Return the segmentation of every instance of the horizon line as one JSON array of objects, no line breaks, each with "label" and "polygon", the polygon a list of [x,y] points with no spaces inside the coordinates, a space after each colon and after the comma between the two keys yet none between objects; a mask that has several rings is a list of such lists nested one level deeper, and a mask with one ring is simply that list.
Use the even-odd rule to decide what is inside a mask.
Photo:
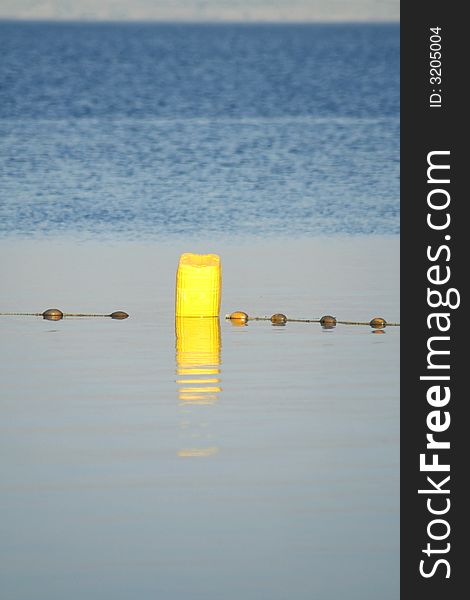
[{"label": "horizon line", "polygon": [[0,23],[43,23],[60,24],[64,23],[75,24],[153,24],[171,25],[223,25],[227,24],[248,25],[313,25],[318,24],[325,25],[329,24],[333,25],[338,24],[369,24],[400,25],[400,19],[331,19],[305,20],[278,20],[216,19],[132,19],[110,18],[102,19],[88,18],[84,17],[80,18],[57,18],[49,17],[35,18],[13,17],[4,17],[0,15]]}]

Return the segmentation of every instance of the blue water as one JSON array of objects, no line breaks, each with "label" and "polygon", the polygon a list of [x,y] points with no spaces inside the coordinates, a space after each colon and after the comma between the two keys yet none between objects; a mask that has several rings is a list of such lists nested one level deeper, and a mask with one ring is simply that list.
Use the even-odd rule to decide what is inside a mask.
[{"label": "blue water", "polygon": [[94,239],[152,240],[182,236],[204,237],[342,234],[396,234],[399,228],[399,25],[188,25],[4,23],[0,24],[0,236],[55,236]]},{"label": "blue water", "polygon": [[[0,596],[6,600],[283,600],[396,600],[399,595],[399,326],[373,332],[369,326],[340,325],[327,331],[317,323],[288,322],[285,328],[254,320],[239,328],[222,316],[238,309],[256,317],[281,312],[292,318],[334,315],[340,320],[368,321],[375,316],[399,322],[398,57],[398,25],[211,26],[0,23],[0,257],[0,312],[40,312],[52,306],[71,313],[129,312],[129,320],[68,317],[56,323],[31,316],[0,316]],[[175,272],[181,252],[217,252],[222,259],[223,279],[219,348],[211,348],[211,373],[200,363],[201,347],[217,337],[203,330],[183,337],[195,354],[187,380],[175,336],[174,301]]]}]

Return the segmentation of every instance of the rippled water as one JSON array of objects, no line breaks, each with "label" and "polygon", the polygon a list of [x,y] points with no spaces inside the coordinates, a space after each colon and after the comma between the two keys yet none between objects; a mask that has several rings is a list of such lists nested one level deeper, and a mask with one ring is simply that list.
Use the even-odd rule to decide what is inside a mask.
[{"label": "rippled water", "polygon": [[398,25],[231,25],[59,24],[3,23],[1,28],[3,92],[1,114],[9,118],[46,118],[50,119],[92,117],[185,117],[226,118],[341,115],[359,117],[396,116],[399,96],[398,83]]},{"label": "rippled water", "polygon": [[79,234],[83,237],[120,237],[128,239],[156,238],[181,235],[274,235],[280,233],[314,234],[335,233],[396,233],[398,229],[397,172],[396,140],[398,121],[327,119],[228,121],[121,121],[105,123],[82,119],[75,122],[28,121],[6,125],[16,133],[4,137],[8,159],[3,178],[4,200],[0,230],[4,234],[38,235]]},{"label": "rippled water", "polygon": [[167,236],[237,235],[397,233],[399,225],[398,184],[398,26],[237,26],[25,25],[0,24],[2,53],[0,105],[0,152],[5,164],[0,175],[0,236],[74,235],[83,238],[160,239]]}]

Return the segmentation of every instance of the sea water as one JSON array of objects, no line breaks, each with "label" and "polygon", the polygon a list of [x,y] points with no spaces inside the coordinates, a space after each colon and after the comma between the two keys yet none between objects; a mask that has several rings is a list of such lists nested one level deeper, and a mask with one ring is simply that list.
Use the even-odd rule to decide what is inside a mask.
[{"label": "sea water", "polygon": [[[56,306],[65,312],[109,313],[120,308],[131,314],[128,320],[69,318],[54,323],[35,317],[1,317],[1,591],[8,600],[99,599],[231,600],[338,599],[398,598],[398,326],[375,333],[366,325],[324,329],[317,323],[289,323],[281,328],[259,320],[237,327],[223,317],[237,308],[257,317],[282,312],[293,318],[317,318],[330,313],[339,319],[368,321],[376,315],[398,323],[398,27],[394,25],[249,25],[48,24],[0,23],[0,196],[1,312],[39,312]],[[185,373],[174,320],[174,278],[180,253],[188,251],[220,253],[223,272],[222,316],[208,346],[205,330],[186,329],[197,343],[191,374]]]}]

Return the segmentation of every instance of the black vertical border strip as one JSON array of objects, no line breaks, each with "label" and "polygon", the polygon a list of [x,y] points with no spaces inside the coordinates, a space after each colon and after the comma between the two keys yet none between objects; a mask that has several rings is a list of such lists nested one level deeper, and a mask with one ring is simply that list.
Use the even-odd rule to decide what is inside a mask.
[{"label": "black vertical border strip", "polygon": [[[470,129],[464,109],[466,80],[470,68],[464,64],[470,57],[466,44],[470,34],[463,12],[464,3],[431,1],[421,2],[401,2],[401,336],[401,547],[401,599],[452,600],[468,595],[470,568],[467,564],[465,543],[468,525],[464,515],[465,507],[470,501],[464,490],[469,452],[464,440],[470,439],[466,417],[470,400],[465,389],[465,372],[470,369],[466,326],[464,320],[470,264],[470,234],[467,230],[465,217],[468,195],[462,187],[466,174],[465,159],[469,151],[464,147],[465,131]],[[450,472],[422,473],[419,467],[419,454],[426,452],[427,414],[434,409],[427,402],[426,393],[429,386],[436,384],[419,380],[419,376],[431,374],[427,369],[428,338],[439,333],[435,326],[430,330],[426,322],[428,314],[434,311],[450,312],[451,326],[449,332],[440,334],[450,336],[450,342],[439,342],[451,352],[439,362],[450,365],[450,371],[432,371],[436,374],[450,374],[450,382],[451,400],[445,409],[450,412],[451,424],[447,431],[435,435],[437,439],[450,441],[450,450],[439,451],[439,463],[450,463]],[[451,195],[450,211],[451,225],[444,231],[434,231],[427,226],[427,196],[432,187],[427,181],[427,153],[438,150],[450,150],[450,156],[439,160],[450,163],[450,184],[442,185]],[[447,264],[451,270],[451,279],[447,285],[433,286],[427,280],[427,269],[434,264],[426,256],[427,247],[437,248],[447,243],[452,254],[447,263],[444,252],[438,262],[444,270]],[[430,83],[430,27],[441,27],[442,81],[439,86]],[[427,286],[443,291],[452,286],[460,291],[461,303],[459,308],[429,308],[427,301]],[[429,489],[426,479],[428,474],[438,482],[450,474],[449,495],[419,495],[418,489]],[[427,530],[429,523],[436,518],[447,519],[451,529],[448,538],[438,541],[429,538]],[[451,577],[446,578],[447,568],[440,564],[432,577],[425,578],[419,573],[420,560],[425,560],[425,570],[429,573],[438,558],[449,560]],[[450,498],[450,511],[444,515],[430,515],[427,506],[427,497],[432,498],[436,508],[445,506],[445,497]],[[442,94],[442,108],[429,108],[429,97],[433,89]],[[428,556],[422,552],[429,542],[433,548],[443,549],[450,542],[450,552]],[[431,530],[436,534],[443,534],[446,527],[437,525]],[[443,211],[435,216],[445,218]]]}]

